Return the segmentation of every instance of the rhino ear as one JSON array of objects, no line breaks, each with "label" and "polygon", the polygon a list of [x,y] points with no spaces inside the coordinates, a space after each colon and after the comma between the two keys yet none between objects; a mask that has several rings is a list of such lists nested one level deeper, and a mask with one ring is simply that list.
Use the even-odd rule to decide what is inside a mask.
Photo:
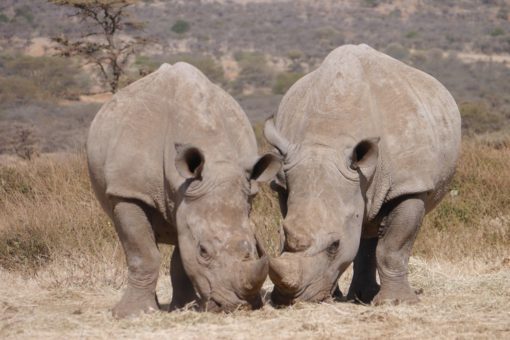
[{"label": "rhino ear", "polygon": [[267,153],[259,158],[251,168],[250,176],[250,180],[254,180],[260,182],[267,182],[275,177],[282,167],[282,158],[273,153]]},{"label": "rhino ear", "polygon": [[366,178],[370,178],[373,174],[378,163],[379,153],[379,145],[380,137],[375,137],[377,138],[372,138],[363,140],[356,145],[352,152],[351,159],[351,168],[355,170],[359,170]]},{"label": "rhino ear", "polygon": [[186,179],[192,178],[197,179],[201,179],[202,172],[205,161],[203,153],[200,149],[189,144],[182,144],[176,143],[175,147],[177,154],[176,153],[175,164],[176,168],[179,174]]}]

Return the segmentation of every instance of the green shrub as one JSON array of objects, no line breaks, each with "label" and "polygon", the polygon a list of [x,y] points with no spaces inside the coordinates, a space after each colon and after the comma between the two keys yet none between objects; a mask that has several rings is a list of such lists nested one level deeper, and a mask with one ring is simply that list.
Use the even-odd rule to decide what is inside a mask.
[{"label": "green shrub", "polygon": [[278,74],[275,80],[272,90],[274,94],[285,94],[292,85],[304,75],[302,73],[290,72],[283,72]]},{"label": "green shrub", "polygon": [[190,27],[190,25],[187,21],[179,19],[180,20],[177,20],[171,28],[172,31],[178,34],[183,34],[189,31]]},{"label": "green shrub", "polygon": [[500,36],[505,34],[505,32],[502,28],[498,27],[495,28],[489,32],[490,36],[495,37]]},{"label": "green shrub", "polygon": [[410,54],[409,50],[405,47],[398,43],[391,43],[386,47],[385,52],[387,54],[399,60],[406,60],[409,58]]},{"label": "green shrub", "polygon": [[255,87],[261,87],[270,86],[273,78],[273,74],[270,68],[268,67],[266,58],[264,54],[259,52],[239,51],[234,54],[234,57],[238,63],[241,70],[235,86],[239,87],[245,84],[251,85]]},{"label": "green shrub", "polygon": [[2,12],[0,12],[0,23],[7,23],[9,22],[9,18]]},{"label": "green shrub", "polygon": [[418,32],[414,31],[410,31],[406,33],[405,36],[406,38],[411,39],[416,38],[418,36]]},{"label": "green shrub", "polygon": [[299,59],[303,57],[303,52],[299,50],[290,50],[289,52],[288,50],[287,57],[293,61]]},{"label": "green shrub", "polygon": [[[161,65],[162,61],[146,56],[141,55],[137,55],[134,63],[134,67],[138,70],[138,75],[140,76],[144,76],[148,74],[153,72]],[[137,79],[135,79],[131,80],[130,78],[127,83],[129,83],[135,80]]]},{"label": "green shrub", "polygon": [[380,0],[361,0],[361,6],[366,7],[373,8],[378,6],[380,2]]},{"label": "green shrub", "polygon": [[24,18],[28,23],[33,24],[34,18],[31,8],[29,5],[24,5],[15,9],[15,18]]}]

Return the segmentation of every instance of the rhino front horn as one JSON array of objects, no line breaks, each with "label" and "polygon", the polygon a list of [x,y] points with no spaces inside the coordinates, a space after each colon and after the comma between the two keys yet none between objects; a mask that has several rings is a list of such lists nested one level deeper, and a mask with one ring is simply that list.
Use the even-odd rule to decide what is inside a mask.
[{"label": "rhino front horn", "polygon": [[280,291],[292,294],[296,292],[300,289],[301,284],[302,270],[302,266],[299,259],[289,257],[281,256],[277,258],[271,258],[269,265],[269,276],[271,280]]},{"label": "rhino front horn", "polygon": [[269,261],[266,255],[261,258],[256,260],[241,262],[239,264],[239,272],[241,279],[240,285],[244,296],[252,296],[256,294],[260,289],[266,278],[268,274],[268,265]]}]

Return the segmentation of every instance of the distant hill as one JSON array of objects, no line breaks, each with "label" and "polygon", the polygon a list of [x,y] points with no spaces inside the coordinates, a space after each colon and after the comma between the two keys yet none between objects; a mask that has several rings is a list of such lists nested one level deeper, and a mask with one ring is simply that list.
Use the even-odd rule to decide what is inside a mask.
[{"label": "distant hill", "polygon": [[[507,130],[510,126],[510,4],[507,0],[194,0],[155,1],[145,0],[132,7],[123,32],[125,38],[139,34],[151,41],[133,57],[124,85],[153,70],[164,62],[186,61],[198,67],[213,81],[221,85],[238,100],[255,124],[277,110],[281,96],[300,77],[316,67],[333,48],[348,43],[365,43],[436,77],[451,91],[460,107],[465,134]],[[100,103],[96,99],[109,96],[83,96],[105,91],[91,66],[80,68],[79,61],[58,60],[48,56],[53,53],[51,38],[64,34],[75,38],[93,29],[73,16],[69,9],[53,5],[44,0],[1,0],[0,5],[0,130],[3,143],[0,153],[9,153],[28,131],[35,136],[42,151],[75,149],[82,145],[86,129]],[[44,65],[61,71],[57,72],[46,69]],[[143,30],[136,29],[142,22]]]}]

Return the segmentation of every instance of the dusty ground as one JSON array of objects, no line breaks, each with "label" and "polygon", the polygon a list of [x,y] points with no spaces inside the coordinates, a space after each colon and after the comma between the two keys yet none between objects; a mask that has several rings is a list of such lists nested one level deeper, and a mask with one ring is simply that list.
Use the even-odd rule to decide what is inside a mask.
[{"label": "dusty ground", "polygon": [[[169,313],[161,312],[131,320],[115,321],[109,310],[119,298],[122,290],[102,284],[85,288],[56,282],[50,271],[41,273],[37,278],[27,279],[4,271],[0,271],[0,338],[155,338],[170,337],[178,339],[229,338],[243,339],[258,338],[302,339],[319,338],[480,338],[510,338],[510,259],[485,264],[468,259],[463,263],[425,262],[417,258],[412,258],[410,279],[413,286],[422,291],[420,304],[412,306],[390,306],[376,307],[343,303],[303,304],[284,309],[276,309],[268,305],[261,310],[252,312],[240,311],[230,314],[216,314],[187,311]],[[170,289],[169,278],[165,275],[159,281],[158,294],[163,304],[168,304]],[[341,279],[341,286],[345,292],[349,278],[349,272]],[[265,288],[270,289],[271,284],[267,283]]]}]

